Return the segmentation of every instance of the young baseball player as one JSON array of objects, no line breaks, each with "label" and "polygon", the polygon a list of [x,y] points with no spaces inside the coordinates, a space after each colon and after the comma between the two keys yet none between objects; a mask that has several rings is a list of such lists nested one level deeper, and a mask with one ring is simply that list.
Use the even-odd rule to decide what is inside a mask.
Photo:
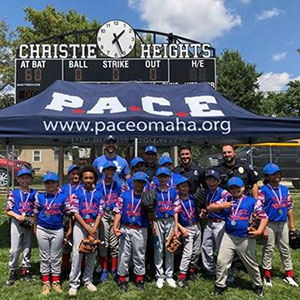
[{"label": "young baseball player", "polygon": [[20,185],[20,188],[14,190],[9,194],[6,206],[6,214],[11,217],[11,227],[10,231],[11,239],[10,257],[9,262],[10,275],[8,280],[6,282],[7,285],[13,285],[17,279],[17,273],[19,256],[21,252],[23,253],[22,266],[22,274],[25,281],[32,281],[32,276],[30,270],[31,244],[32,234],[31,229],[22,226],[26,216],[33,216],[34,203],[36,191],[29,188],[32,178],[31,170],[25,169],[20,169],[17,174],[17,179]]},{"label": "young baseball player", "polygon": [[[257,260],[255,251],[256,241],[254,238],[262,234],[266,226],[268,220],[266,214],[263,210],[262,203],[249,196],[242,195],[245,188],[243,181],[238,177],[232,177],[228,182],[228,188],[231,195],[226,199],[223,198],[218,201],[211,204],[207,208],[209,212],[224,210],[225,216],[225,232],[221,243],[217,260],[216,280],[215,284],[214,295],[219,295],[223,294],[226,288],[226,281],[228,274],[228,269],[230,268],[235,252],[237,253],[246,268],[251,280],[253,287],[253,291],[262,298],[263,294],[262,282],[259,267]],[[254,231],[248,231],[250,217],[253,212],[261,219],[260,224],[258,229]]]},{"label": "young baseball player", "polygon": [[[143,159],[139,157],[135,157],[131,160],[130,164],[131,168],[131,176],[137,172],[140,171],[144,172],[145,170],[145,163]],[[126,188],[131,189],[133,189],[133,181],[132,177],[126,180]],[[149,189],[149,185],[150,185],[149,181],[147,179],[147,182],[145,186],[145,190]]]},{"label": "young baseball player", "polygon": [[[71,214],[66,214],[64,217],[64,240],[62,252],[62,276],[68,278],[70,271],[70,260],[72,249],[71,242],[73,225],[74,221]],[[69,182],[65,184],[61,187],[62,192],[67,195],[69,200],[73,194],[82,186],[79,179],[79,172],[80,166],[76,165],[71,165],[68,169],[68,178]]]},{"label": "young baseball player", "polygon": [[[157,220],[153,222],[154,246],[154,260],[156,271],[156,284],[157,288],[162,288],[165,280],[169,286],[174,288],[176,287],[176,283],[173,278],[174,264],[174,255],[166,250],[165,244],[172,231],[178,236],[178,213],[180,209],[180,204],[177,198],[177,192],[175,188],[167,186],[171,175],[169,168],[162,167],[158,169],[156,174],[159,184],[155,189],[157,196],[156,214]],[[165,261],[165,269],[163,266]]]},{"label": "young baseball player", "polygon": [[269,220],[267,227],[268,234],[268,238],[264,245],[262,258],[262,262],[264,283],[267,286],[272,287],[271,273],[272,265],[272,260],[275,244],[277,243],[280,255],[286,274],[283,281],[292,286],[299,287],[293,276],[293,269],[289,244],[289,231],[296,231],[295,227],[293,211],[293,205],[291,196],[287,187],[281,184],[280,185],[281,178],[281,174],[279,166],[270,162],[263,169],[265,177],[264,185],[260,189],[258,198],[262,201],[265,210],[268,216]]},{"label": "young baseball player", "polygon": [[100,263],[102,267],[102,273],[100,279],[102,282],[106,282],[108,279],[108,250],[110,250],[111,260],[111,269],[113,277],[116,281],[117,275],[117,270],[118,248],[118,239],[115,235],[113,230],[113,226],[114,218],[113,210],[122,191],[122,185],[120,181],[113,180],[117,167],[113,161],[106,161],[102,169],[103,174],[104,178],[98,183],[97,188],[101,193],[103,197],[100,203],[101,218],[100,229],[100,240],[104,241],[104,245],[100,245]]},{"label": "young baseball player", "polygon": [[199,258],[200,254],[201,242],[201,227],[199,221],[199,217],[196,213],[193,195],[190,194],[190,185],[187,178],[183,177],[177,179],[176,185],[178,192],[178,198],[180,202],[180,212],[178,215],[178,227],[182,234],[183,238],[183,250],[182,257],[179,269],[180,271],[178,285],[183,288],[187,287],[186,278],[188,272],[191,279],[196,279],[196,268]]},{"label": "young baseball player", "polygon": [[[102,198],[102,193],[98,190],[95,187],[97,180],[98,172],[93,166],[85,166],[80,169],[80,179],[83,185],[75,194],[75,198],[73,201],[73,206],[71,210],[74,214],[75,221],[73,231],[73,256],[70,277],[70,281],[69,296],[77,296],[77,290],[80,286],[81,264],[83,256],[83,253],[79,252],[79,246],[81,241],[89,236],[96,238],[98,235],[98,229],[100,222],[100,201]],[[85,269],[82,278],[84,285],[89,291],[94,292],[98,290],[92,281],[96,254],[96,251],[86,255],[86,260]]]},{"label": "young baseball player", "polygon": [[58,187],[59,183],[58,184],[59,179],[56,173],[52,172],[48,172],[43,176],[43,181],[47,192],[37,193],[34,206],[35,222],[35,227],[40,257],[40,271],[42,276],[43,286],[42,294],[47,296],[50,292],[50,273],[52,276],[52,286],[53,290],[59,293],[63,293],[60,284],[61,262],[61,257],[63,238],[63,216],[65,212],[69,210],[69,208],[66,195],[60,192]]},{"label": "young baseball player", "polygon": [[[220,244],[223,237],[224,232],[225,228],[225,216],[224,211],[216,212],[207,212],[205,209],[200,216],[204,216],[207,220],[206,226],[203,233],[203,238],[201,250],[202,263],[204,271],[204,274],[210,277],[214,277],[216,272],[216,265],[214,255],[218,255]],[[229,196],[229,192],[219,187],[220,179],[220,175],[217,171],[213,170],[207,170],[205,173],[205,179],[207,187],[205,192],[206,200],[206,207],[213,203]]]},{"label": "young baseball player", "polygon": [[[114,223],[114,232],[117,237],[121,237],[119,245],[118,284],[121,291],[127,291],[127,286],[126,277],[128,276],[129,266],[132,258],[136,284],[139,289],[144,290],[145,286],[144,278],[145,272],[145,257],[147,238],[147,227],[150,225],[146,215],[141,211],[141,195],[147,182],[147,175],[143,172],[139,171],[134,174],[132,178],[133,180],[133,189],[123,192],[114,209],[115,216]],[[119,229],[119,223],[121,223],[121,229]]]}]

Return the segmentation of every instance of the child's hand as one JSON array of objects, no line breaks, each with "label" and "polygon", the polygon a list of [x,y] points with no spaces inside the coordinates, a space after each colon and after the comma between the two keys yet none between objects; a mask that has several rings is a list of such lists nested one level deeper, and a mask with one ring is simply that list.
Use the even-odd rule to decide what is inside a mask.
[{"label": "child's hand", "polygon": [[249,231],[249,236],[250,238],[254,238],[258,237],[262,235],[262,232],[258,230],[253,230],[255,231]]},{"label": "child's hand", "polygon": [[188,229],[187,229],[183,227],[181,230],[183,237],[187,238],[189,236],[189,232]]},{"label": "child's hand", "polygon": [[17,221],[22,222],[25,220],[25,214],[21,214],[23,215],[17,215],[16,217]]},{"label": "child's hand", "polygon": [[116,236],[116,237],[120,237],[122,232],[121,231],[121,230],[116,227],[113,227],[113,230]]},{"label": "child's hand", "polygon": [[94,238],[96,238],[96,229],[93,227],[89,227],[87,231],[88,231],[88,234]]},{"label": "child's hand", "polygon": [[223,203],[223,207],[224,209],[228,209],[232,207],[233,207],[234,203],[233,201],[227,202],[227,201]]}]

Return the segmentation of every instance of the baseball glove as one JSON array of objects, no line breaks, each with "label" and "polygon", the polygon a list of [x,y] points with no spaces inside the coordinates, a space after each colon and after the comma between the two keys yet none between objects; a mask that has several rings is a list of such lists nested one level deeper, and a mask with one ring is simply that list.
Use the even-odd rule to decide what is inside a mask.
[{"label": "baseball glove", "polygon": [[252,213],[250,217],[248,231],[255,231],[259,228],[260,224],[260,220],[262,220],[254,213]]},{"label": "baseball glove", "polygon": [[289,244],[292,249],[297,250],[299,247],[300,249],[300,232],[299,234],[298,230],[290,230],[289,233]]},{"label": "baseball glove", "polygon": [[95,252],[95,249],[96,251],[98,245],[101,241],[97,239],[95,239],[89,236],[88,238],[84,238],[81,242],[79,246],[79,252],[88,254],[91,253]]},{"label": "baseball glove", "polygon": [[32,216],[27,216],[26,214],[24,221],[23,221],[19,223],[20,225],[21,226],[27,229],[32,230],[33,230],[34,221],[34,217]]},{"label": "baseball glove", "polygon": [[152,190],[148,190],[148,191],[142,193],[141,197],[141,201],[142,209],[148,216],[149,221],[153,221],[156,220],[155,208],[156,206],[157,200],[157,196],[156,191]]},{"label": "baseball glove", "polygon": [[194,199],[195,207],[197,215],[199,215],[200,214],[202,209],[206,209],[206,201],[205,192],[203,188],[198,187],[194,195]]},{"label": "baseball glove", "polygon": [[166,242],[165,245],[166,249],[171,253],[175,253],[181,245],[181,243],[179,239],[175,234],[174,231],[169,237]]}]

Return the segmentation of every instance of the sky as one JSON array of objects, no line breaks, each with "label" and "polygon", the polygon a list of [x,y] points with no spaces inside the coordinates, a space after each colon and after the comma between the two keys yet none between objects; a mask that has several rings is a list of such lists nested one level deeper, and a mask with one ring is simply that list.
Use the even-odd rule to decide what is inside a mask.
[{"label": "sky", "polygon": [[66,12],[71,8],[81,14],[85,14],[90,21],[95,19],[102,23],[114,19],[120,19],[130,24],[133,28],[155,30],[165,32],[169,32],[202,42],[209,42],[216,48],[217,54],[221,55],[224,49],[239,50],[243,60],[256,65],[256,70],[262,73],[259,79],[261,91],[281,91],[286,89],[286,84],[291,80],[300,80],[300,55],[296,51],[300,46],[300,20],[299,16],[300,6],[300,0],[155,0],[54,0],[50,1],[40,0],[1,0],[0,19],[4,19],[12,31],[19,25],[29,25],[24,19],[24,8],[29,6],[40,11],[51,4],[59,11]]}]

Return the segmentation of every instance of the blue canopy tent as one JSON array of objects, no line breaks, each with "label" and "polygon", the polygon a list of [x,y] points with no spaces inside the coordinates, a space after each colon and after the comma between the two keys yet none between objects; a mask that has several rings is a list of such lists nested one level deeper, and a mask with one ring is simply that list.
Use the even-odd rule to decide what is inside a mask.
[{"label": "blue canopy tent", "polygon": [[157,144],[167,144],[194,143],[192,144],[229,142],[236,143],[250,143],[268,141],[281,141],[300,137],[300,119],[294,118],[277,118],[258,116],[230,102],[217,92],[208,83],[178,85],[157,85],[133,82],[108,84],[89,84],[57,81],[38,95],[26,101],[0,111],[0,141],[7,144],[62,145],[74,144],[81,145],[100,143],[111,133],[122,142],[130,141],[136,138],[147,143],[155,139]]}]

